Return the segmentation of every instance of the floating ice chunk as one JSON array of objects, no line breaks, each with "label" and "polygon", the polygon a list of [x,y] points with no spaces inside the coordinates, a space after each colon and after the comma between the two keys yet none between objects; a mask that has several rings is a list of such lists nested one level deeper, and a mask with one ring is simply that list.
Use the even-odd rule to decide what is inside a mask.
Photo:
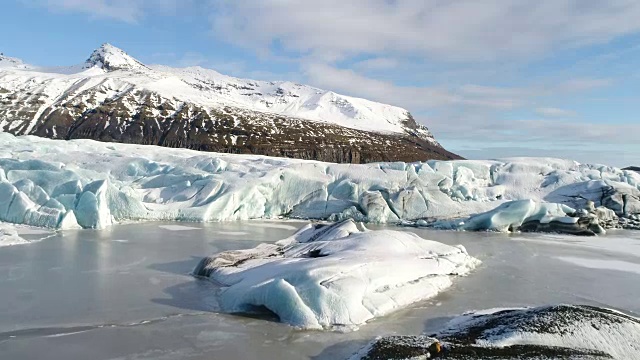
[{"label": "floating ice chunk", "polygon": [[[575,213],[575,210],[563,204],[549,203],[539,203],[532,200],[519,200],[517,201],[507,202],[488,212],[473,216],[466,220],[462,226],[462,230],[473,230],[471,231],[484,230],[501,231],[503,232],[516,230],[526,222],[533,221],[540,221],[544,223],[548,223],[555,220],[562,221],[570,214]],[[567,222],[570,222],[567,218]]]},{"label": "floating ice chunk", "polygon": [[277,314],[281,321],[296,326],[306,328],[322,328],[336,326],[356,326],[420,300],[432,297],[450,286],[455,275],[465,275],[480,262],[469,255],[462,246],[455,247],[423,239],[412,233],[388,230],[369,231],[350,220],[331,225],[307,225],[291,237],[273,244],[262,244],[253,249],[224,252],[202,260],[194,271],[195,275],[207,277],[224,287],[220,295],[220,302],[223,312],[250,312],[257,308],[264,307]]}]

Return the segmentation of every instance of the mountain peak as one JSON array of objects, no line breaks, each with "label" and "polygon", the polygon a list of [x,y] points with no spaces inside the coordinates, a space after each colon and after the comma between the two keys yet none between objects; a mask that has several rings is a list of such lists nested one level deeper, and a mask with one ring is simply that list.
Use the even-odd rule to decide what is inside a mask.
[{"label": "mountain peak", "polygon": [[149,68],[122,50],[108,43],[104,43],[92,53],[90,57],[85,61],[84,68],[99,67],[106,71],[124,70],[147,69]]}]

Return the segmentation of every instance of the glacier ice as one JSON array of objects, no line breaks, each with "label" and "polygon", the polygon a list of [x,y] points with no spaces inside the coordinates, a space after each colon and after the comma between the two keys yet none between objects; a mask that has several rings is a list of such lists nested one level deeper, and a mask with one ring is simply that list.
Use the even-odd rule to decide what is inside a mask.
[{"label": "glacier ice", "polygon": [[194,271],[194,275],[205,276],[223,287],[220,296],[221,310],[228,312],[249,312],[260,307],[265,307],[277,315],[281,321],[301,328],[323,328],[337,326],[356,326],[417,301],[432,297],[450,286],[455,275],[465,275],[480,262],[468,255],[463,246],[456,247],[421,238],[413,233],[388,230],[371,231],[349,219],[332,225],[308,224],[291,237],[272,244],[262,244],[252,249],[223,252],[203,259]]},{"label": "glacier ice", "polygon": [[340,220],[350,218],[365,222],[386,223],[461,218],[491,210],[511,201],[532,200],[537,204],[556,203],[578,209],[590,201],[628,217],[640,213],[640,174],[601,165],[583,164],[568,160],[545,158],[516,158],[491,161],[471,160],[407,163],[337,164],[261,156],[212,153],[138,145],[105,143],[88,140],[60,141],[27,136],[23,138],[0,132],[0,221],[55,228],[68,227],[102,228],[125,220],[221,221],[284,217]]}]

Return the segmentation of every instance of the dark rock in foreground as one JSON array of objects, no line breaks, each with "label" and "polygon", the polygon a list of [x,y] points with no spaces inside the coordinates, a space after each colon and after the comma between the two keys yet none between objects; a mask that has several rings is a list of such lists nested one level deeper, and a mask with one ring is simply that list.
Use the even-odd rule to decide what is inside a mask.
[{"label": "dark rock in foreground", "polygon": [[538,359],[640,359],[640,320],[613,310],[590,306],[574,305],[558,305],[534,308],[502,310],[487,314],[469,314],[456,318],[447,325],[448,327],[435,334],[428,336],[390,336],[376,339],[352,358],[365,360],[390,359],[433,358],[466,360],[475,359]]}]

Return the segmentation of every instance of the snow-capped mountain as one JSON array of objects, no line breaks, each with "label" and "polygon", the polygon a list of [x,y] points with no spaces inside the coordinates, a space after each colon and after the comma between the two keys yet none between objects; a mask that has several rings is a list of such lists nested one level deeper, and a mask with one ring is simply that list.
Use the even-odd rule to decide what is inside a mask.
[{"label": "snow-capped mountain", "polygon": [[0,55],[0,130],[18,135],[28,134],[61,139],[85,138],[108,141],[159,145],[220,152],[251,153],[339,162],[406,161],[459,158],[441,147],[428,130],[415,122],[406,109],[289,82],[268,82],[234,78],[201,67],[177,68],[145,65],[111,44],[104,44],[93,52],[82,65],[46,68],[28,65],[17,59]]}]

